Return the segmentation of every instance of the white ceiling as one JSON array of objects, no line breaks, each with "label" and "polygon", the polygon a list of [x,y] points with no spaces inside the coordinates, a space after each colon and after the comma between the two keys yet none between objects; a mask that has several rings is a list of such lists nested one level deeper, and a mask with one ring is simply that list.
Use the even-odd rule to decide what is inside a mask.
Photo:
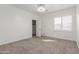
[{"label": "white ceiling", "polygon": [[37,4],[14,4],[11,6],[14,6],[18,8],[20,8],[33,13],[39,14],[43,14],[51,12],[53,12],[64,9],[74,7],[74,4],[45,4],[46,11],[47,10],[49,11],[43,12],[41,13],[37,11],[37,6],[38,8]]}]

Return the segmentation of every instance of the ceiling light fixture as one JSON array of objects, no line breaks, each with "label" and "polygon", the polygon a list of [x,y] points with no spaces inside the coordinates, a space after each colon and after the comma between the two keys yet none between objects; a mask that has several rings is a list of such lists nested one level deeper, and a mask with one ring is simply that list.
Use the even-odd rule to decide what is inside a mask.
[{"label": "ceiling light fixture", "polygon": [[46,10],[44,6],[44,4],[39,4],[37,10],[39,12],[45,12]]}]

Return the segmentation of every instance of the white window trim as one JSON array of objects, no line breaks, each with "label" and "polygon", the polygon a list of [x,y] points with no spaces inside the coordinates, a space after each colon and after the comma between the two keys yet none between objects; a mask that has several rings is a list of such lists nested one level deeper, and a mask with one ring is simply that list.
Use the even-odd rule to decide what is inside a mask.
[{"label": "white window trim", "polygon": [[[73,24],[71,24],[71,30],[70,31],[68,30],[63,30],[63,23],[62,19],[63,21],[62,17],[64,16],[58,16],[61,17],[61,29],[60,30],[56,30],[55,27],[55,22],[54,25],[54,30],[57,31],[69,32],[72,32],[73,28],[72,27]],[[56,16],[54,19],[54,23],[55,21]],[[68,16],[69,16],[69,15],[68,14]],[[72,16],[72,15],[71,14],[71,16]]]}]

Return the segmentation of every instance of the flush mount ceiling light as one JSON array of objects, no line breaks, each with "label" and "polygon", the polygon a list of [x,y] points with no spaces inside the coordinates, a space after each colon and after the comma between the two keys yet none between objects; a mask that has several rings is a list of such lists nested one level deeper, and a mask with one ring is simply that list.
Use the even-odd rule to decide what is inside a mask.
[{"label": "flush mount ceiling light", "polygon": [[44,4],[39,4],[37,10],[39,12],[45,12],[46,11],[45,6]]}]

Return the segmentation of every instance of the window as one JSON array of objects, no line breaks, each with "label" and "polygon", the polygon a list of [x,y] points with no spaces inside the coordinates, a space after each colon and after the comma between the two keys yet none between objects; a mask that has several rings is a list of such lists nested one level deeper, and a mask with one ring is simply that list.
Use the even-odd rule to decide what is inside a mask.
[{"label": "window", "polygon": [[72,16],[63,16],[62,19],[62,29],[67,31],[71,31],[72,29]]},{"label": "window", "polygon": [[68,16],[63,16],[54,18],[54,26],[55,24],[54,29],[57,30],[61,30],[68,31],[72,31],[72,16],[70,15]]},{"label": "window", "polygon": [[61,17],[56,17],[54,21],[56,22],[54,22],[55,24],[55,30],[61,30]]}]

